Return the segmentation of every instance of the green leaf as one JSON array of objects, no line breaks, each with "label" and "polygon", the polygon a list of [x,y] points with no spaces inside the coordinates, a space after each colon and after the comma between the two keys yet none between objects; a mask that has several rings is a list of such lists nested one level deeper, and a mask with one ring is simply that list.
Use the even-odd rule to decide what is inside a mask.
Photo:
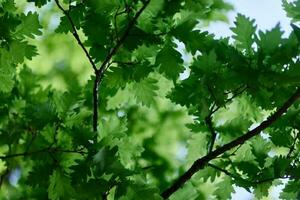
[{"label": "green leaf", "polygon": [[55,105],[55,108],[57,112],[60,116],[61,117],[65,117],[67,113],[71,107],[72,106],[76,106],[74,98],[73,99],[72,94],[68,93],[67,92],[63,93],[56,91],[53,95],[53,101]]},{"label": "green leaf", "polygon": [[211,50],[207,47],[211,47],[210,46],[213,41],[213,37],[215,37],[207,32],[199,32],[199,30],[194,30],[198,22],[194,19],[190,19],[192,20],[187,20],[182,23],[179,24],[171,30],[171,34],[184,43],[187,50],[188,51],[190,51],[193,55],[195,54],[197,50],[203,52],[204,52]]},{"label": "green leaf", "polygon": [[[82,20],[83,22],[84,17],[84,13],[86,12],[85,8],[83,4],[78,4],[75,6],[70,6],[69,16],[70,16],[75,27],[75,28],[80,29]],[[56,30],[54,30],[58,33],[66,33],[70,32],[73,33],[73,28],[67,16],[66,17],[65,15],[60,18],[60,23]]]},{"label": "green leaf", "polygon": [[271,188],[272,183],[267,182],[265,183],[261,183],[256,186],[254,190],[255,197],[258,199],[262,199],[263,197],[268,196],[269,193],[268,193],[270,186]]},{"label": "green leaf", "polygon": [[114,146],[116,147],[111,148],[111,149],[107,147],[102,147],[93,157],[93,161],[96,165],[97,169],[95,172],[99,176],[101,176],[106,173],[107,174],[112,174],[115,176],[126,177],[133,174],[132,173],[130,170],[124,168],[124,167],[121,163],[117,157],[118,147]]},{"label": "green leaf", "polygon": [[103,14],[88,12],[83,23],[83,30],[84,34],[88,37],[88,44],[92,44],[95,43],[101,45],[107,44],[105,43],[109,41],[109,39],[110,23],[108,18],[109,17]]},{"label": "green leaf", "polygon": [[[278,130],[274,129],[276,130],[272,130],[272,132],[270,132],[270,136],[271,136],[270,138],[273,144],[277,146],[281,146],[290,147],[291,143],[292,145],[293,139],[290,133],[291,133],[292,130]],[[284,134],[284,138],[283,136]]]},{"label": "green leaf", "polygon": [[51,176],[50,177],[48,191],[48,195],[49,199],[54,200],[67,199],[71,199],[73,196],[75,192],[71,185],[71,183],[70,179],[66,176],[59,170],[54,170]]},{"label": "green leaf", "polygon": [[81,154],[77,153],[70,154],[66,153],[65,154],[61,154],[59,159],[61,160],[59,162],[62,169],[66,174],[70,175],[70,174],[75,171],[72,169],[71,168],[78,164],[79,161],[83,159],[83,156]]},{"label": "green leaf", "polygon": [[159,192],[157,188],[156,188],[145,186],[144,187],[139,185],[134,185],[131,187],[129,187],[127,192],[126,195],[120,198],[122,200],[140,199],[162,200],[162,198],[159,194]]},{"label": "green leaf", "polygon": [[37,7],[40,7],[48,3],[50,0],[26,0],[29,2],[34,2]]},{"label": "green leaf", "polygon": [[109,190],[110,183],[106,180],[97,178],[98,179],[90,179],[86,182],[83,182],[78,189],[77,187],[76,190],[78,192],[76,198],[81,199],[92,199],[95,197],[99,197],[108,190]]},{"label": "green leaf", "polygon": [[286,1],[288,0],[283,0],[282,3],[285,10],[287,14],[287,16],[293,19],[293,21],[297,21],[300,20],[300,13],[299,8],[300,10],[300,4],[299,0],[294,1],[290,2]]},{"label": "green leaf", "polygon": [[155,79],[151,78],[146,78],[138,82],[133,82],[130,87],[132,92],[135,97],[137,101],[137,102],[141,103],[141,104],[149,107],[154,101],[154,97],[157,96],[156,90],[158,90],[158,88],[156,84],[157,82]]},{"label": "green leaf", "polygon": [[234,23],[235,25],[235,27],[231,28],[234,34],[233,38],[235,39],[236,45],[239,49],[244,50],[246,50],[247,53],[251,53],[253,51],[252,49],[252,45],[254,42],[254,36],[256,29],[256,25],[254,25],[255,21],[253,20],[251,20],[245,16],[241,14],[238,14]]},{"label": "green leaf", "polygon": [[212,73],[216,71],[220,67],[220,63],[217,60],[217,56],[215,52],[215,51],[211,50],[208,54],[205,54],[205,53],[200,56],[197,57],[197,59],[193,65],[194,66],[199,69],[200,69],[203,74],[207,75]]},{"label": "green leaf", "polygon": [[145,45],[141,45],[134,50],[132,54],[133,54],[132,56],[134,61],[146,60],[152,64],[156,61],[155,60],[157,53],[157,46],[153,45],[148,45],[150,46]]},{"label": "green leaf", "polygon": [[179,74],[183,72],[184,68],[183,63],[183,59],[182,61],[181,54],[176,50],[175,50],[172,42],[168,42],[158,53],[156,59],[156,65],[160,66],[159,69],[159,71],[165,74],[166,76],[167,77],[173,80],[176,80],[179,76]]},{"label": "green leaf", "polygon": [[259,169],[256,163],[252,161],[253,162],[249,161],[240,161],[242,162],[238,162],[234,163],[235,166],[245,174],[246,174],[250,177],[255,177],[255,179],[258,173],[259,173]]},{"label": "green leaf", "polygon": [[205,155],[207,151],[207,140],[208,136],[207,133],[201,132],[199,133],[193,134],[189,140],[188,141],[188,148],[187,161],[190,165],[191,164],[198,158]]},{"label": "green leaf", "polygon": [[283,33],[280,29],[280,25],[278,24],[277,23],[276,27],[269,31],[266,31],[265,33],[261,31],[259,31],[259,38],[258,42],[257,42],[262,51],[268,54],[269,53],[273,52],[276,48],[278,48],[281,42],[282,42],[282,38],[281,38]]},{"label": "green leaf", "polygon": [[280,194],[280,198],[284,200],[295,200],[299,199],[299,192],[300,182],[296,180],[297,181],[294,181],[290,180],[286,185],[285,187]]},{"label": "green leaf", "polygon": [[119,62],[118,67],[110,67],[110,71],[107,72],[107,76],[105,78],[105,82],[108,87],[113,88],[124,88],[128,83],[133,82],[138,82],[147,77],[152,70],[153,72],[153,66],[148,63],[149,62],[139,63],[130,62],[128,63],[120,63]]},{"label": "green leaf", "polygon": [[66,16],[62,16],[60,19],[60,23],[56,30],[54,30],[58,33],[65,33],[65,34],[69,32],[72,32],[72,27],[67,17]]},{"label": "green leaf", "polygon": [[144,31],[138,27],[134,26],[135,27],[131,28],[130,32],[123,44],[125,48],[126,48],[131,51],[135,49],[139,46],[144,44],[145,45],[149,45],[157,43],[161,43],[161,39],[157,36],[154,34],[150,34]]},{"label": "green leaf", "polygon": [[10,42],[11,42],[12,38],[11,34],[14,32],[17,26],[18,25],[19,25],[21,21],[18,18],[11,14],[4,12],[5,13],[1,13],[0,18],[0,28],[1,26],[0,33],[0,47],[4,47],[2,46],[8,47]]},{"label": "green leaf", "polygon": [[76,113],[73,113],[69,115],[66,119],[65,125],[68,127],[79,126],[84,122],[82,121],[84,121],[91,116],[92,116],[92,112],[89,110],[85,109],[81,109],[80,112]]},{"label": "green leaf", "polygon": [[263,167],[265,163],[265,160],[269,157],[268,154],[271,148],[270,147],[270,143],[268,143],[268,141],[259,136],[257,137],[255,137],[251,143],[252,151],[253,155],[256,157],[256,161],[258,162],[260,167]]},{"label": "green leaf", "polygon": [[42,33],[40,29],[42,28],[40,24],[39,23],[38,15],[37,13],[29,12],[27,15],[23,14],[21,16],[22,22],[17,28],[15,34],[17,37],[24,38],[24,36],[25,36],[32,38],[36,38],[34,37],[42,34]]},{"label": "green leaf", "polygon": [[200,169],[202,170],[197,173],[197,177],[199,177],[203,178],[203,181],[206,182],[209,180],[212,182],[213,182],[217,179],[216,178],[220,176],[221,172],[211,167],[206,167],[202,169]]},{"label": "green leaf", "polygon": [[[179,189],[176,193],[176,195],[172,195],[170,199],[170,200],[174,200],[191,199],[195,199],[197,198],[197,200],[199,199],[196,197],[202,195],[203,199],[200,198],[199,200],[203,200],[205,199],[203,194],[200,193],[202,192],[197,191],[195,187],[192,183],[188,182],[185,186]],[[201,194],[196,194],[199,193]]]},{"label": "green leaf", "polygon": [[150,1],[148,5],[144,11],[138,19],[138,26],[147,31],[147,32],[154,31],[152,30],[156,27],[152,24],[156,22],[155,19],[162,10],[164,6],[165,2],[162,0],[152,0],[154,1]]},{"label": "green leaf", "polygon": [[297,26],[293,24],[291,24],[291,25],[293,29],[293,31],[297,38],[299,44],[300,42],[300,28]]},{"label": "green leaf", "polygon": [[10,49],[11,54],[13,57],[15,63],[21,63],[23,62],[25,58],[28,58],[30,60],[35,56],[37,55],[37,50],[35,46],[30,45],[26,42],[13,41],[11,44]]},{"label": "green leaf", "polygon": [[8,67],[4,66],[0,66],[0,92],[4,92],[7,93],[11,91],[14,85],[14,80],[13,78],[14,74],[14,70],[13,70]]},{"label": "green leaf", "polygon": [[90,7],[94,8],[97,13],[105,12],[106,13],[110,13],[110,12],[115,10],[119,7],[121,6],[121,2],[117,0],[103,0],[100,2],[97,0],[91,0],[87,1],[87,3]]},{"label": "green leaf", "polygon": [[274,163],[274,173],[275,177],[283,177],[286,172],[286,171],[290,164],[290,160],[285,158],[281,156],[277,157],[276,156]]},{"label": "green leaf", "polygon": [[215,190],[214,195],[216,195],[217,199],[220,200],[224,200],[231,199],[231,194],[234,190],[233,185],[231,179],[231,178],[226,176],[226,177],[222,178],[224,179],[216,185],[217,189]]},{"label": "green leaf", "polygon": [[37,103],[33,105],[33,104],[28,105],[26,108],[25,116],[27,116],[30,120],[31,125],[39,129],[42,128],[48,124],[50,124],[56,121],[57,119],[57,118],[53,105],[50,104],[50,102],[45,102],[41,103]]}]

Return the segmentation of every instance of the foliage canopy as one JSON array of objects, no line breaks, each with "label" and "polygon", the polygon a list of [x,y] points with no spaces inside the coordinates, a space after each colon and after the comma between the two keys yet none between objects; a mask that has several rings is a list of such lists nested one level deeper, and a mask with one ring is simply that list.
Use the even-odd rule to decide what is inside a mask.
[{"label": "foliage canopy", "polygon": [[226,20],[226,13],[233,7],[222,0],[100,0],[30,0],[24,1],[0,0],[0,199],[118,199],[122,200],[141,199],[230,199],[235,187],[241,187],[255,194],[256,199],[261,199],[269,195],[270,188],[282,184],[284,189],[280,192],[280,199],[299,199],[300,175],[300,125],[300,106],[298,100],[300,96],[300,28],[293,24],[300,21],[300,0],[290,2],[283,0],[283,6],[287,14],[291,18],[293,31],[285,38],[279,25],[268,31],[258,31],[254,20],[239,13],[236,18],[232,37],[216,39],[211,33],[201,31],[202,25],[214,20]]}]

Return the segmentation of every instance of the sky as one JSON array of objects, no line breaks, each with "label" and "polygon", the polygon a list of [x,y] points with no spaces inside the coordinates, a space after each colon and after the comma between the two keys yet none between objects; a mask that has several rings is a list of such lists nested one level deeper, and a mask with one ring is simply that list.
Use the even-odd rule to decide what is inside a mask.
[{"label": "sky", "polygon": [[[281,28],[284,32],[284,36],[288,36],[291,31],[290,23],[290,19],[286,15],[281,5],[282,4],[281,0],[226,0],[234,6],[235,10],[229,13],[229,25],[225,23],[221,22],[217,22],[213,23],[205,29],[214,34],[218,37],[230,36],[232,33],[230,29],[234,24],[234,20],[237,13],[243,14],[252,19],[255,19],[258,29],[263,31],[272,29],[274,27],[280,22]],[[254,198],[253,194],[252,194],[241,188],[236,188],[236,192],[232,196],[232,200],[250,200]],[[284,185],[282,185],[271,189],[270,199],[279,199],[279,194]]]},{"label": "sky", "polygon": [[229,25],[223,22],[216,22],[211,24],[207,29],[210,32],[214,33],[218,37],[225,36],[229,36],[232,34],[229,28],[233,26],[235,17],[237,13],[243,14],[251,18],[251,19],[255,19],[258,29],[263,30],[267,30],[271,29],[276,26],[277,23],[280,23],[281,27],[285,32],[284,36],[287,36],[291,31],[290,22],[289,18],[287,18],[285,13],[281,5],[281,0],[225,0],[230,3],[234,6],[235,10],[229,13],[229,19],[230,23]]}]

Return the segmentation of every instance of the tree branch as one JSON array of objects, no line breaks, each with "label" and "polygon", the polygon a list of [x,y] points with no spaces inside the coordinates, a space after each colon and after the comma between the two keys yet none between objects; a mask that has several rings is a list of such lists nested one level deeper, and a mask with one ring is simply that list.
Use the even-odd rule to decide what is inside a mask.
[{"label": "tree branch", "polygon": [[81,155],[87,154],[87,152],[80,150],[68,150],[55,148],[51,148],[47,147],[39,150],[29,152],[25,152],[13,154],[6,155],[4,156],[0,156],[0,159],[6,160],[7,159],[18,157],[27,156],[29,156],[42,153],[68,153],[83,154]]},{"label": "tree branch", "polygon": [[95,75],[96,75],[94,83],[93,94],[93,105],[94,103],[93,112],[93,128],[94,132],[97,132],[98,116],[99,95],[99,87],[101,83],[104,76],[105,71],[110,67],[109,63],[111,59],[118,51],[121,46],[125,41],[131,30],[135,24],[137,20],[142,13],[150,2],[150,0],[146,1],[145,1],[141,9],[137,12],[133,18],[128,24],[123,35],[122,35],[120,39],[118,39],[116,45],[111,49],[109,53],[104,60],[99,69],[96,70]]},{"label": "tree branch", "polygon": [[[94,81],[93,92],[93,131],[96,132],[97,132],[98,120],[98,113],[99,97],[99,89],[100,81],[100,77],[96,72],[96,76]],[[97,136],[95,133],[95,137]]]},{"label": "tree branch", "polygon": [[269,127],[271,125],[287,111],[289,107],[291,107],[300,97],[300,89],[297,89],[295,93],[273,114],[270,116],[258,126],[255,128],[249,131],[245,134],[230,142],[215,150],[203,157],[195,161],[191,167],[182,175],[168,188],[164,191],[163,191],[161,195],[165,200],[169,197],[175,192],[186,182],[191,179],[192,176],[201,169],[210,161],[214,159],[218,156],[235,147],[244,143],[250,139],[257,135],[262,131]]},{"label": "tree branch", "polygon": [[[232,92],[232,96],[225,101],[224,106],[228,103],[232,101],[235,98],[245,92],[248,88],[247,84],[246,86],[242,86],[238,88]],[[216,108],[211,111],[210,114],[211,115],[218,111],[221,107],[220,106],[216,106]],[[228,92],[227,94],[229,94]]]},{"label": "tree branch", "polygon": [[300,131],[296,130],[299,132],[295,133],[295,136],[292,146],[291,146],[287,155],[287,158],[291,158],[292,154],[295,149],[296,144],[300,134]]},{"label": "tree branch", "polygon": [[[216,105],[216,98],[213,92],[209,86],[207,86],[209,90],[215,101],[213,103],[211,107],[208,115],[205,119],[205,122],[211,134],[211,140],[208,144],[208,153],[210,153],[213,149],[216,139],[217,134],[215,130],[213,125],[212,118],[213,114],[218,111],[221,107]],[[233,91],[229,93],[224,93],[227,95],[231,93],[232,93],[232,96],[226,100],[223,106],[226,107],[226,104],[230,102],[235,98],[243,93],[248,87],[246,85],[246,87],[242,85]]]},{"label": "tree branch", "polygon": [[58,7],[64,14],[67,18],[71,25],[72,29],[72,33],[74,37],[78,43],[85,53],[85,54],[93,68],[96,76],[94,81],[93,92],[93,131],[97,133],[98,116],[99,94],[99,87],[102,80],[104,76],[105,71],[110,67],[109,63],[112,57],[117,53],[119,49],[126,39],[129,34],[130,30],[132,29],[136,22],[139,17],[145,9],[149,3],[150,1],[151,0],[144,1],[144,3],[141,9],[137,12],[133,18],[128,24],[123,35],[122,35],[120,39],[117,39],[116,45],[111,49],[109,53],[104,60],[99,69],[97,69],[96,65],[89,54],[87,50],[81,41],[77,31],[74,23],[69,13],[70,10],[67,10],[63,8],[59,2],[59,0],[55,0],[55,2]]},{"label": "tree branch", "polygon": [[145,1],[141,9],[137,12],[133,18],[128,24],[126,29],[121,37],[117,42],[116,44],[111,50],[104,60],[99,69],[98,71],[97,69],[97,74],[99,74],[100,78],[100,83],[102,79],[104,75],[104,74],[108,67],[108,65],[107,65],[111,59],[117,52],[121,46],[125,41],[130,32],[131,28],[132,29],[136,22],[139,17],[148,5],[150,1],[150,0],[146,1]]},{"label": "tree branch", "polygon": [[214,126],[213,128],[212,117],[210,114],[209,116],[205,118],[205,121],[211,134],[211,140],[208,144],[208,153],[212,152],[216,138],[217,134],[215,131]]},{"label": "tree branch", "polygon": [[[69,13],[69,10],[65,10],[61,5],[59,2],[59,0],[55,0],[55,2],[58,7],[64,14],[67,18],[72,28],[72,33],[74,37],[79,45],[83,50],[85,54],[93,68],[96,74],[97,71],[97,69],[96,65],[89,54],[87,50],[83,44],[80,38],[76,29],[76,27]],[[69,9],[71,8],[70,6]]]},{"label": "tree branch", "polygon": [[246,179],[242,178],[241,177],[230,172],[225,169],[223,169],[216,165],[210,163],[206,164],[210,167],[211,167],[217,170],[222,172],[226,175],[234,179],[244,181],[242,182],[248,183],[252,185],[256,185],[271,181],[282,178],[289,178],[285,176],[279,177],[272,177],[260,180],[254,181],[250,181]]}]

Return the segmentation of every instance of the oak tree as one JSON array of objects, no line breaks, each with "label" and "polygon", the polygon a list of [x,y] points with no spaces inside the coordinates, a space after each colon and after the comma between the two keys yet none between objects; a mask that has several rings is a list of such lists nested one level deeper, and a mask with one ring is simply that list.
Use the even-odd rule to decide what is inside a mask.
[{"label": "oak tree", "polygon": [[208,32],[202,31],[203,26],[214,20],[227,21],[226,12],[234,8],[223,0],[40,0],[18,1],[14,0],[0,0],[0,199],[108,199],[113,200],[150,199],[230,199],[236,188],[241,187],[254,194],[257,200],[269,195],[271,187],[283,185],[279,198],[289,200],[299,198],[300,176],[300,125],[300,87],[300,28],[296,25],[300,20],[300,1],[282,1],[283,8],[291,19],[292,32],[285,38],[279,24],[267,32],[258,30],[254,20],[242,14],[236,16],[231,37],[217,38]]}]

